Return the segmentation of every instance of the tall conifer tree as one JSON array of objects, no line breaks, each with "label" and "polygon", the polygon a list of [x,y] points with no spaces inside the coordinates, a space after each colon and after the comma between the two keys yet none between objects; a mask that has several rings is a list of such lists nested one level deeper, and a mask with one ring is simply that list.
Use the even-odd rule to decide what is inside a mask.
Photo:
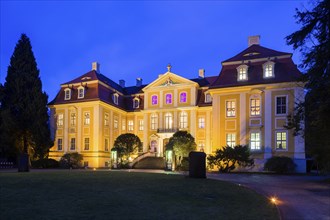
[{"label": "tall conifer tree", "polygon": [[48,97],[46,93],[42,91],[42,84],[40,79],[36,61],[34,56],[29,38],[23,33],[16,46],[9,65],[3,94],[2,107],[2,120],[3,118],[2,129],[4,130],[6,142],[9,146],[15,148],[15,153],[20,153],[31,154],[35,159],[45,157],[51,144],[48,115],[47,102]]}]

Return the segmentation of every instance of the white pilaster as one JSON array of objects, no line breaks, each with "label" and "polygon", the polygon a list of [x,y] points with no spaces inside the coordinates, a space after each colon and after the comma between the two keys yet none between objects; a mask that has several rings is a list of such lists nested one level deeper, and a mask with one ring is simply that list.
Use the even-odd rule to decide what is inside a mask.
[{"label": "white pilaster", "polygon": [[265,138],[264,140],[265,146],[264,158],[267,159],[271,157],[272,155],[272,145],[271,141],[272,137],[272,91],[266,90],[265,93],[265,111],[264,118]]},{"label": "white pilaster", "polygon": [[195,139],[196,137],[196,111],[194,108],[192,111],[191,109],[190,116],[190,126],[189,124],[190,129],[190,133]]},{"label": "white pilaster", "polygon": [[99,140],[101,136],[100,122],[101,117],[100,116],[101,112],[100,111],[100,107],[101,106],[97,105],[95,107],[94,105],[93,121],[92,125],[93,131],[93,144],[92,148],[94,151],[98,151],[99,149]]},{"label": "white pilaster", "polygon": [[207,154],[211,154],[212,149],[211,146],[211,124],[210,115],[210,111],[207,111],[206,114],[206,121],[205,125],[206,133],[206,140],[205,153]]},{"label": "white pilaster", "polygon": [[69,141],[70,141],[68,136],[69,130],[69,118],[68,113],[69,115],[68,108],[65,108],[64,112],[64,116],[63,131],[64,132],[63,143],[64,147],[63,145],[64,152],[68,152],[69,148]]},{"label": "white pilaster", "polygon": [[149,128],[148,119],[148,114],[146,113],[144,113],[144,123],[143,138],[143,152],[147,152],[148,150],[148,144],[149,146],[148,139],[148,132]]},{"label": "white pilaster", "polygon": [[159,105],[161,109],[163,106],[163,91],[160,91],[159,100]]},{"label": "white pilaster", "polygon": [[[294,158],[301,159],[305,159],[305,141],[302,135],[300,134],[294,137],[295,148],[294,157]],[[296,87],[294,91],[295,103],[295,108],[297,107],[298,103],[303,102],[305,98],[305,95],[302,87]],[[302,129],[304,129],[304,122],[302,121],[300,121]]]},{"label": "white pilaster", "polygon": [[241,93],[240,96],[240,144],[242,145],[246,145],[246,128],[247,130],[246,123],[246,107],[247,109],[246,102],[246,93]]},{"label": "white pilaster", "polygon": [[174,103],[174,107],[177,107],[178,105],[178,90],[176,89],[174,89],[174,100],[173,98]]},{"label": "white pilaster", "polygon": [[196,88],[195,87],[191,87],[191,105],[194,106],[196,105]]},{"label": "white pilaster", "polygon": [[82,140],[82,110],[80,106],[77,109],[77,146],[78,152],[81,152],[82,148],[81,150],[82,142],[81,144]]}]

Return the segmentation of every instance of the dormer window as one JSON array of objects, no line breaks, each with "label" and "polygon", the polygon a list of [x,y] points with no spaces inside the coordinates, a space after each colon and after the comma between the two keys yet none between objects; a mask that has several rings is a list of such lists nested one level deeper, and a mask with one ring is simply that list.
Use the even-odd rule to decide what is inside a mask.
[{"label": "dormer window", "polygon": [[78,99],[80,99],[84,98],[85,90],[85,88],[81,86],[78,88]]},{"label": "dormer window", "polygon": [[270,61],[266,62],[264,65],[263,63],[263,67],[264,75],[263,73],[264,78],[268,78],[275,77],[274,72],[274,67],[275,63]]},{"label": "dormer window", "polygon": [[118,105],[118,99],[119,95],[116,93],[114,94],[113,95],[113,100],[114,104]]},{"label": "dormer window", "polygon": [[241,66],[237,67],[237,77],[238,75],[237,80],[240,81],[246,81],[248,78],[247,74],[248,72],[248,66],[246,65],[239,65]]},{"label": "dormer window", "polygon": [[206,94],[205,92],[205,103],[210,103],[212,100],[211,94],[207,92]]},{"label": "dormer window", "polygon": [[133,107],[134,109],[139,108],[139,99],[138,98],[134,98],[133,101]]},{"label": "dormer window", "polygon": [[70,100],[71,98],[71,89],[69,88],[67,88],[63,91],[65,92],[65,96],[64,99],[66,100]]}]

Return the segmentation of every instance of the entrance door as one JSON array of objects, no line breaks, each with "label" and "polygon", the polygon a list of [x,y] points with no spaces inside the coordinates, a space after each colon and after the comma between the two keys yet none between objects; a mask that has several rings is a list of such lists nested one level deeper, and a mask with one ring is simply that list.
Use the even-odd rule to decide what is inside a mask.
[{"label": "entrance door", "polygon": [[156,140],[152,140],[151,143],[150,149],[151,147],[150,152],[156,152],[157,150],[157,141]]}]

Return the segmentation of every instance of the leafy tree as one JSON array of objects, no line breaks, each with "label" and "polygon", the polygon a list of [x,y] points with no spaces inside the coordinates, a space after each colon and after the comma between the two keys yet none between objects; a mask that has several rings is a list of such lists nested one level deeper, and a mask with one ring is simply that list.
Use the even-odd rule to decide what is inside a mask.
[{"label": "leafy tree", "polygon": [[195,150],[196,149],[196,145],[194,137],[189,133],[186,131],[177,131],[177,132],[173,134],[173,135],[169,140],[168,144],[166,146],[166,150],[173,150],[175,156],[179,157],[179,164],[181,164],[181,162],[184,157],[188,157],[190,152]]},{"label": "leafy tree", "polygon": [[[303,54],[301,68],[305,69],[305,73],[303,79],[306,83],[305,88],[307,92],[305,101],[301,102],[296,109],[295,114],[289,117],[289,121],[288,128],[293,128],[296,134],[304,134],[306,142],[306,151],[315,158],[318,163],[326,170],[330,170],[330,137],[329,133],[330,119],[328,115],[330,111],[330,35],[329,31],[330,27],[330,0],[315,1],[315,7],[311,10],[300,11],[296,8],[296,15],[297,23],[302,25],[301,29],[286,37],[287,43],[295,49],[299,49]],[[305,129],[301,122],[305,121]]]},{"label": "leafy tree", "polygon": [[4,83],[3,96],[1,106],[1,117],[4,121],[1,125],[1,129],[3,132],[4,143],[14,149],[10,150],[16,154],[21,153],[32,154],[33,158],[38,159],[44,158],[52,144],[50,137],[50,132],[48,122],[48,116],[47,101],[48,97],[46,93],[42,91],[42,84],[39,76],[39,72],[29,39],[24,33],[21,37],[16,46],[9,65],[5,84]]},{"label": "leafy tree", "polygon": [[238,165],[242,167],[246,167],[253,166],[254,164],[254,160],[250,158],[250,152],[248,146],[237,145],[237,146],[232,147],[226,146],[220,149],[217,149],[215,155],[209,155],[207,158],[209,167],[213,170],[214,166],[218,167],[220,172],[224,172],[226,173],[231,171],[235,169],[237,164]]},{"label": "leafy tree", "polygon": [[83,156],[80,154],[76,152],[72,153],[67,153],[62,156],[59,162],[60,167],[65,168],[73,168],[73,169],[82,167]]},{"label": "leafy tree", "polygon": [[120,158],[127,161],[131,154],[133,154],[137,153],[142,146],[142,144],[138,136],[135,135],[131,133],[124,133],[126,134],[121,134],[121,135],[117,137],[114,143],[114,147],[117,151],[117,155],[119,159]]}]

